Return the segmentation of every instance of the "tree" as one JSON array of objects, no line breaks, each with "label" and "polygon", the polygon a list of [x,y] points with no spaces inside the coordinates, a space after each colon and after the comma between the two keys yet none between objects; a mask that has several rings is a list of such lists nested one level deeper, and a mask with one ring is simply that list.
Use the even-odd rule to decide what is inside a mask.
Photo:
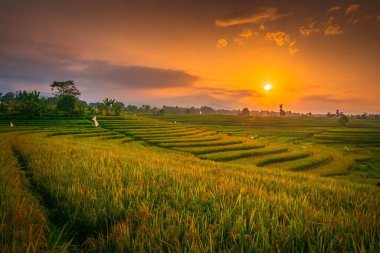
[{"label": "tree", "polygon": [[338,120],[339,127],[340,126],[347,126],[348,122],[349,122],[349,118],[345,115],[341,115]]},{"label": "tree", "polygon": [[2,93],[1,92],[0,99],[0,111],[4,114],[8,112],[10,112],[16,108],[15,94],[11,92],[9,92],[2,96],[1,97]]},{"label": "tree", "polygon": [[58,101],[57,106],[58,110],[65,111],[67,116],[71,116],[74,111],[76,107],[77,99],[75,96],[69,95],[62,95]]},{"label": "tree", "polygon": [[13,92],[9,92],[7,93],[1,97],[1,101],[5,101],[14,100],[15,98],[15,94]]},{"label": "tree", "polygon": [[202,113],[206,114],[210,114],[214,113],[215,110],[211,107],[205,106],[203,106],[199,109],[203,112]]},{"label": "tree", "polygon": [[141,111],[149,112],[148,111],[150,110],[151,106],[149,105],[147,105],[143,104],[139,109]]},{"label": "tree", "polygon": [[98,113],[102,114],[103,116],[105,113],[105,105],[102,103],[97,103],[97,107]]},{"label": "tree", "polygon": [[124,104],[122,102],[116,101],[113,106],[112,108],[114,115],[119,116],[122,110],[124,110]]},{"label": "tree", "polygon": [[18,103],[19,103],[20,111],[24,113],[29,117],[32,118],[37,115],[41,114],[41,109],[43,109],[43,106],[41,106],[40,97],[39,99],[40,93],[40,92],[35,91],[31,92],[23,91],[18,91],[16,94],[15,98]]},{"label": "tree", "polygon": [[242,112],[240,114],[245,116],[249,116],[250,114],[250,112],[248,108],[243,108]]},{"label": "tree", "polygon": [[70,80],[66,81],[55,81],[50,85],[54,96],[61,96],[70,95],[76,97],[77,97],[82,94],[81,93],[80,90],[76,87],[73,80]]},{"label": "tree", "polygon": [[112,108],[116,100],[114,99],[105,98],[103,101],[105,114],[108,115],[110,115],[112,110]]},{"label": "tree", "polygon": [[126,107],[126,111],[133,112],[137,112],[138,111],[138,107],[133,105],[129,105]]}]

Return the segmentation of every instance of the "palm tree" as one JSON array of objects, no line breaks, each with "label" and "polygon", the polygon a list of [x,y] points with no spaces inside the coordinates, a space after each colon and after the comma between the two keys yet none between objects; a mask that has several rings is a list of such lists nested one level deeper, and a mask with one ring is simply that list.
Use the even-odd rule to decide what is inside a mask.
[{"label": "palm tree", "polygon": [[115,102],[115,99],[113,99],[105,98],[103,101],[105,112],[106,115],[110,115],[112,110],[112,108]]}]

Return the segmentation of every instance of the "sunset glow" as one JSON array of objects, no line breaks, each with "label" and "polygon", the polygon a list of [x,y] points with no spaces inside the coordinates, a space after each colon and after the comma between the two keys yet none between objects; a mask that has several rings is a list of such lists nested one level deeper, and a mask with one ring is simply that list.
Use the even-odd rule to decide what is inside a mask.
[{"label": "sunset glow", "polygon": [[[250,1],[223,1],[216,3],[205,1],[160,2],[151,0],[99,2],[43,1],[39,4],[29,1],[6,1],[0,2],[0,31],[2,35],[0,54],[0,92],[36,89],[50,95],[48,84],[55,80],[74,79],[83,93],[82,98],[88,101],[97,101],[106,94],[128,104],[177,105],[212,106],[218,108],[237,108],[276,109],[280,100],[291,110],[306,112],[312,111],[325,112],[340,108],[347,112],[380,112],[377,94],[380,94],[378,71],[380,55],[380,12],[377,1],[363,1],[356,3],[338,1],[333,4],[328,1],[309,2],[305,5],[304,1],[273,1],[269,3]],[[262,88],[269,78],[282,86],[271,90],[271,97],[263,96],[269,89]]]},{"label": "sunset glow", "polygon": [[271,90],[272,86],[271,84],[266,84],[264,87],[265,90],[267,91]]}]

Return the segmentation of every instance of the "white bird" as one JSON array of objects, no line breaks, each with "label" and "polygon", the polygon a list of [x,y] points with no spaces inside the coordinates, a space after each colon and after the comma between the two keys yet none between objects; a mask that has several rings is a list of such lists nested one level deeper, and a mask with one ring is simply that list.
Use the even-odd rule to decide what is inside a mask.
[{"label": "white bird", "polygon": [[346,146],[344,147],[346,151],[350,151],[350,149]]},{"label": "white bird", "polygon": [[97,122],[96,116],[92,118],[92,122],[93,120],[95,124],[95,127],[98,127],[99,125],[98,120]]},{"label": "white bird", "polygon": [[202,111],[200,111],[199,114],[202,115]]},{"label": "white bird", "polygon": [[178,122],[174,121],[174,125],[175,124]]},{"label": "white bird", "polygon": [[10,123],[10,126],[11,128],[15,126],[14,125],[11,121]]}]

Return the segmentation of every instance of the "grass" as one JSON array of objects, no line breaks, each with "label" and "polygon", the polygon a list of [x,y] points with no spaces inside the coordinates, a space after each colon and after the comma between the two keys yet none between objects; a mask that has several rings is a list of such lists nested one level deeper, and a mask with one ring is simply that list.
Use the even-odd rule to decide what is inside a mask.
[{"label": "grass", "polygon": [[230,161],[242,158],[249,157],[260,156],[264,155],[280,153],[287,152],[289,148],[283,147],[272,148],[268,148],[264,147],[266,148],[261,148],[250,150],[232,151],[220,152],[208,154],[201,155],[199,156],[200,158],[212,160],[217,161]]},{"label": "grass", "polygon": [[255,149],[264,147],[264,145],[260,144],[242,143],[244,144],[229,145],[213,147],[206,147],[186,148],[176,148],[176,150],[189,152],[196,155],[207,154],[219,152],[227,151],[246,150]]},{"label": "grass", "polygon": [[[130,117],[98,117],[101,128],[95,129],[89,120],[73,120],[65,126],[55,123],[31,121],[20,131],[3,126],[8,131],[0,133],[0,218],[1,252],[39,252],[43,251],[106,252],[274,252],[378,252],[380,241],[380,220],[379,216],[380,190],[367,182],[376,183],[378,160],[374,158],[380,150],[370,144],[366,148],[351,146],[348,152],[341,146],[324,146],[312,141],[314,137],[303,139],[312,119],[278,123],[280,119],[268,120],[268,127],[279,123],[279,128],[291,129],[292,124],[299,127],[285,137],[250,137],[251,133],[247,126],[265,127],[264,120],[258,119],[256,123],[244,123],[249,118],[237,117],[233,123],[229,117],[203,117],[194,124],[170,124],[169,121],[193,120],[193,116],[160,120],[136,116]],[[334,134],[343,134],[328,121],[322,120],[314,132]],[[372,131],[366,124],[353,122],[365,131],[356,128],[352,133],[343,128],[345,136],[362,132],[374,133],[376,129],[372,124]],[[228,128],[235,129],[240,136],[226,135]],[[51,133],[63,133],[52,137]]]},{"label": "grass", "polygon": [[3,136],[4,140],[0,142],[0,148],[2,152],[0,152],[0,251],[5,253],[8,252],[45,252],[49,250],[64,252],[70,247],[70,241],[64,243],[60,242],[63,231],[58,231],[49,227],[48,215],[46,210],[41,204],[41,197],[34,191],[32,186],[29,181],[26,173],[14,154],[9,144],[9,140]]},{"label": "grass", "polygon": [[311,156],[312,154],[308,152],[292,152],[294,153],[289,153],[281,154],[269,157],[265,157],[256,163],[257,166],[263,166],[271,164],[280,163],[287,161],[290,161],[299,159]]}]

